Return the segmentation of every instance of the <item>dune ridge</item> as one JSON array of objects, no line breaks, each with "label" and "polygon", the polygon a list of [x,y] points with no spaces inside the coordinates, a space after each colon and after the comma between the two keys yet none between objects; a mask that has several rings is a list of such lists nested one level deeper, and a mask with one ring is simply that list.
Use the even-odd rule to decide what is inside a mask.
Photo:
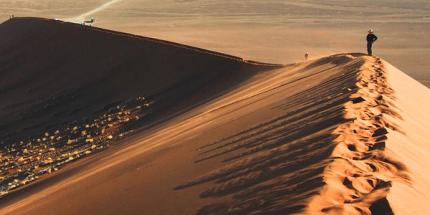
[{"label": "dune ridge", "polygon": [[[133,144],[93,162],[90,168],[75,167],[74,174],[40,190],[34,189],[33,194],[17,202],[11,200],[2,210],[7,214],[37,214],[48,209],[65,210],[65,214],[74,214],[83,209],[87,214],[115,214],[126,211],[130,214],[140,214],[141,210],[147,213],[162,214],[281,214],[392,214],[396,211],[390,200],[391,186],[398,182],[409,186],[412,180],[406,167],[387,151],[388,135],[397,133],[402,134],[402,117],[397,107],[396,95],[387,77],[390,73],[384,60],[356,54],[340,54],[289,66],[269,72],[260,73],[236,89],[146,134],[142,134]],[[143,163],[150,162],[144,171],[137,171]],[[118,203],[109,202],[111,198],[118,199]],[[87,197],[85,202],[81,200],[83,193]],[[33,204],[43,198],[43,203]],[[143,195],[151,198],[135,198]],[[118,175],[113,179],[105,176]],[[160,200],[164,204],[160,210]],[[82,185],[89,189],[83,191]]]},{"label": "dune ridge", "polygon": [[[269,99],[263,96],[255,99],[266,99],[272,102],[269,109],[281,111],[269,119],[264,119],[255,125],[230,136],[201,147],[195,162],[199,164],[218,159],[222,161],[219,167],[186,183],[180,185],[176,189],[181,190],[203,184],[211,184],[209,188],[200,194],[200,198],[220,197],[231,197],[231,201],[221,201],[204,206],[199,210],[198,214],[276,214],[285,213],[289,214],[301,212],[306,208],[307,201],[315,195],[323,184],[322,170],[329,164],[329,158],[334,146],[333,142],[335,138],[333,131],[340,125],[347,122],[343,115],[343,105],[350,100],[350,96],[356,91],[356,82],[357,70],[364,62],[359,53],[350,55],[335,55],[296,65],[291,70],[291,77],[284,76],[272,80],[273,85],[266,88],[266,93],[270,94],[275,92],[283,100]],[[266,111],[264,107],[260,109]]]},{"label": "dune ridge", "polygon": [[[288,113],[275,118],[200,148],[196,164],[220,157],[224,157],[221,168],[181,185],[176,189],[185,189],[191,186],[208,183],[214,183],[213,187],[199,194],[201,198],[231,196],[233,200],[205,206],[199,210],[199,214],[213,213],[218,214],[240,214],[244,213],[261,214],[294,213],[317,214],[394,214],[387,197],[394,182],[410,185],[412,181],[406,165],[386,150],[387,133],[403,133],[400,126],[402,118],[397,109],[395,93],[387,77],[389,72],[383,60],[358,54],[347,54],[323,58],[310,63],[295,74],[311,69],[328,73],[332,71],[342,72],[327,78],[321,83],[315,85],[313,90],[309,89],[287,99],[283,106]],[[295,105],[313,101],[311,107],[302,107],[296,112]],[[318,113],[311,110],[320,107],[322,103],[326,105]],[[336,66],[327,69],[317,68],[331,64]],[[319,113],[325,115],[323,119],[318,118]],[[333,94],[325,96],[325,90]],[[329,88],[325,83],[333,83]],[[327,146],[319,141],[330,143]],[[296,149],[301,152],[299,158]],[[322,99],[313,98],[312,94]],[[295,118],[296,113],[302,117]],[[400,120],[398,124],[393,119]]]},{"label": "dune ridge", "polygon": [[351,121],[339,126],[333,133],[338,136],[334,141],[335,148],[331,156],[332,161],[324,171],[324,180],[326,184],[319,195],[312,199],[306,211],[310,214],[322,214],[326,213],[347,214],[394,214],[386,198],[393,181],[400,181],[404,183],[410,183],[410,178],[406,167],[403,163],[384,153],[388,130],[401,132],[401,128],[389,120],[390,117],[401,119],[395,108],[395,93],[387,81],[386,69],[381,59],[377,58],[369,58],[365,64],[359,69],[357,81],[358,91],[350,96],[351,101],[345,103],[345,118]]}]

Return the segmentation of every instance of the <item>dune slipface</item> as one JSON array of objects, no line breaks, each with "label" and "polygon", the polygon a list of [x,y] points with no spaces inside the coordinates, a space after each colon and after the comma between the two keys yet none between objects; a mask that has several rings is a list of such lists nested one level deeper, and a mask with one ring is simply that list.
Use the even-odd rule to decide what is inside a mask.
[{"label": "dune slipface", "polygon": [[[47,20],[33,19],[18,19],[0,25],[1,36],[13,28],[18,35],[6,37],[8,42],[1,43],[4,66],[0,75],[21,74],[6,80],[0,96],[16,99],[1,107],[3,116],[10,116],[0,132],[7,140],[19,142],[11,147],[6,147],[1,156],[14,165],[5,167],[18,182],[9,180],[11,184],[20,182],[23,169],[38,173],[42,168],[56,173],[46,173],[29,185],[13,189],[0,200],[2,214],[86,214],[394,214],[428,214],[425,202],[429,201],[428,160],[429,120],[430,96],[429,90],[381,59],[360,54],[340,54],[306,62],[282,66],[245,61],[239,58],[168,42]],[[33,145],[50,145],[54,151],[41,156],[41,168],[28,167],[33,161],[22,148],[29,147],[28,141]],[[33,96],[17,99],[13,95],[31,95],[32,91],[43,98],[55,93],[68,99],[50,101],[47,106],[27,101]],[[84,152],[102,150],[97,148],[106,144],[122,143],[66,166],[54,165],[71,157],[75,160]],[[20,34],[24,32],[39,35],[39,44]],[[70,109],[74,111],[64,116],[50,118],[50,113],[64,113]],[[64,38],[80,41],[65,46]],[[26,118],[17,117],[37,107],[38,112],[29,112]],[[35,121],[52,129],[35,127]],[[131,130],[136,130],[126,138],[119,137]],[[70,96],[65,92],[71,89],[79,92]],[[58,85],[48,78],[52,75],[58,79]],[[83,116],[90,118],[90,122],[77,120]],[[67,101],[80,101],[81,107]],[[60,135],[73,143],[62,142]],[[57,126],[66,126],[56,133]],[[45,121],[33,120],[41,116]],[[29,136],[20,145],[23,136]],[[19,59],[23,64],[14,64]],[[20,47],[26,40],[28,45]]]},{"label": "dune slipface", "polygon": [[2,148],[2,171],[0,187],[1,196],[40,177],[57,170],[65,164],[92,153],[100,151],[108,146],[116,139],[121,139],[137,128],[152,126],[157,121],[165,120],[178,113],[213,98],[259,71],[275,68],[280,66],[245,61],[237,57],[160,40],[59,21],[35,18],[15,18],[0,25],[0,66],[0,100],[0,141]]},{"label": "dune slipface", "polygon": [[16,18],[0,25],[0,33],[2,38],[0,42],[1,60],[1,90],[1,135],[3,142],[21,133],[36,134],[59,123],[90,115],[110,105],[141,96],[159,100],[161,106],[171,106],[183,99],[183,95],[187,95],[200,89],[207,88],[213,83],[228,85],[238,79],[252,75],[254,70],[265,69],[262,65],[258,66],[245,63],[240,58],[164,41],[100,29],[58,21],[33,18]]}]

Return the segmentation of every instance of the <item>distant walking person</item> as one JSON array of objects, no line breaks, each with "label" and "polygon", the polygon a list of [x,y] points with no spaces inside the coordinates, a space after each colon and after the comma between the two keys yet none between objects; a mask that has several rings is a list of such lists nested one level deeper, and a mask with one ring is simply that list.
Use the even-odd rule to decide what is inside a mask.
[{"label": "distant walking person", "polygon": [[309,53],[305,53],[304,58],[305,56],[305,61],[307,61],[309,57]]},{"label": "distant walking person", "polygon": [[378,38],[374,33],[373,29],[370,29],[368,32],[367,36],[366,40],[367,38],[367,47],[368,55],[371,56],[372,56],[372,46],[373,44]]}]

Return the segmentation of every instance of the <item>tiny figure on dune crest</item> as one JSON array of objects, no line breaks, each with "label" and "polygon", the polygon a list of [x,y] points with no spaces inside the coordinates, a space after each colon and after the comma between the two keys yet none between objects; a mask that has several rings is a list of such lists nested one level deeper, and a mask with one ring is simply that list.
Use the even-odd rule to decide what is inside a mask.
[{"label": "tiny figure on dune crest", "polygon": [[83,25],[93,26],[91,25],[95,23],[95,20],[96,19],[92,18],[88,20],[84,20],[82,24]]},{"label": "tiny figure on dune crest", "polygon": [[304,56],[305,57],[305,61],[307,61],[309,57],[309,53],[306,52]]},{"label": "tiny figure on dune crest", "polygon": [[367,47],[368,55],[371,56],[372,56],[373,52],[372,54],[372,48],[373,44],[378,38],[374,33],[373,29],[369,29],[366,40],[367,40]]}]

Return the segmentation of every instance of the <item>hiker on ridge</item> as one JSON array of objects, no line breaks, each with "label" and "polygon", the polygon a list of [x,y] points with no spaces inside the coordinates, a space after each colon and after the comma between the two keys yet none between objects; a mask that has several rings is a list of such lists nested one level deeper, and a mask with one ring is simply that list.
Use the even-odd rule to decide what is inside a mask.
[{"label": "hiker on ridge", "polygon": [[368,55],[371,56],[372,56],[372,46],[374,42],[378,39],[376,35],[374,33],[373,29],[370,29],[368,32],[366,40],[367,40],[367,47]]}]

